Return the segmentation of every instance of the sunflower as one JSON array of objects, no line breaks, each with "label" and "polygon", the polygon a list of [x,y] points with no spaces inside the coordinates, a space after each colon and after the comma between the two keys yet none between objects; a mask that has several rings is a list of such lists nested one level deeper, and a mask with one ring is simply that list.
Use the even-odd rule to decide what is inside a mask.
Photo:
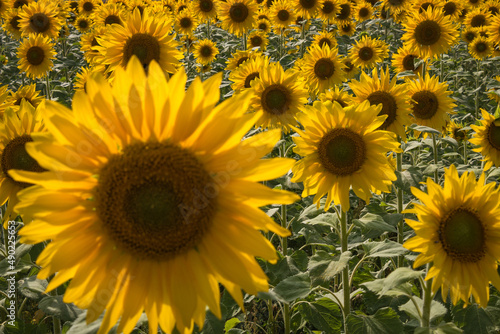
[{"label": "sunflower", "polygon": [[296,145],[294,152],[304,157],[296,163],[292,169],[293,175],[291,182],[304,182],[303,197],[316,194],[313,200],[319,207],[321,198],[328,193],[325,205],[325,211],[329,209],[331,203],[340,204],[343,211],[347,212],[350,206],[349,199],[349,193],[351,186],[357,196],[368,202],[371,196],[371,191],[382,192],[390,192],[392,181],[397,180],[393,168],[386,157],[387,151],[399,151],[398,144],[390,132],[376,129],[383,124],[385,117],[376,115],[380,112],[380,107],[371,106],[367,101],[355,106],[343,108],[337,103],[315,101],[313,106],[306,106],[307,110],[297,117],[305,130],[295,129],[300,137],[292,137]]},{"label": "sunflower", "polygon": [[497,16],[493,16],[491,20],[489,25],[485,28],[489,36],[488,38],[491,44],[494,45],[499,45],[500,43],[500,15],[495,15]]},{"label": "sunflower", "polygon": [[39,95],[40,91],[36,91],[36,84],[32,84],[30,85],[22,86],[18,88],[15,92],[11,91],[9,96],[7,102],[13,105],[17,111],[23,100],[29,103],[33,108],[37,108],[44,99],[45,98]]},{"label": "sunflower", "polygon": [[346,57],[342,59],[342,62],[344,66],[343,69],[344,74],[346,79],[351,79],[355,77],[360,71],[360,67],[354,65],[352,60],[350,57]]},{"label": "sunflower", "polygon": [[[184,0],[179,0],[181,1],[177,1],[176,6],[175,12],[178,14],[179,14],[183,11],[189,8],[188,2]],[[129,0],[132,2],[136,1],[134,2],[141,3],[142,5],[143,0]]]},{"label": "sunflower", "polygon": [[326,30],[322,30],[322,31],[315,35],[313,40],[312,45],[318,45],[321,49],[325,43],[328,47],[332,48],[336,48],[337,46],[337,41],[333,32],[330,32]]},{"label": "sunflower", "polygon": [[91,17],[86,15],[78,15],[75,20],[74,24],[73,24],[76,29],[82,33],[85,33],[91,30],[91,27],[94,25]]},{"label": "sunflower", "polygon": [[55,7],[48,2],[40,2],[33,2],[26,6],[23,6],[19,11],[20,18],[19,23],[22,34],[27,36],[32,33],[41,34],[55,39],[58,35],[61,27],[61,22],[57,16],[57,11]]},{"label": "sunflower", "polygon": [[308,49],[308,53],[305,55],[301,64],[300,69],[305,78],[310,91],[316,94],[320,93],[334,86],[334,85],[342,83],[345,79],[344,73],[342,69],[343,65],[339,56],[337,48],[331,48],[326,44],[321,47],[317,45],[313,45]]},{"label": "sunflower", "polygon": [[381,12],[387,12],[388,10],[392,13],[393,13],[397,14],[405,11],[411,6],[412,2],[411,0],[383,0],[382,3],[381,8],[382,8]]},{"label": "sunflower", "polygon": [[491,14],[486,12],[481,8],[477,8],[473,10],[472,10],[465,16],[464,25],[474,28],[477,28],[488,25],[491,19]]},{"label": "sunflower", "polygon": [[419,53],[419,57],[425,60],[432,58],[436,58],[443,53],[446,53],[455,42],[458,36],[458,31],[448,16],[444,16],[443,12],[439,9],[428,8],[427,11],[423,12],[416,16],[411,17],[408,22],[403,24],[406,31],[402,37],[403,42],[408,44],[413,51]]},{"label": "sunflower", "polygon": [[232,34],[239,36],[251,29],[255,22],[256,21],[257,5],[253,0],[228,0],[225,2],[220,2],[218,14],[219,17],[222,22],[222,28]]},{"label": "sunflower", "polygon": [[96,25],[107,25],[116,24],[123,25],[127,14],[123,6],[115,3],[106,3],[98,8],[93,15],[93,19]]},{"label": "sunflower", "polygon": [[353,96],[348,93],[343,89],[345,88],[340,88],[336,86],[332,89],[334,90],[330,89],[318,95],[319,100],[323,102],[329,101],[333,103],[333,102],[337,102],[343,108],[344,108],[352,104],[353,104]]},{"label": "sunflower", "polygon": [[52,61],[55,57],[56,53],[54,49],[54,46],[49,37],[41,35],[31,34],[19,45],[17,56],[19,58],[18,67],[21,72],[26,72],[27,76],[33,79],[40,78],[46,75],[52,69],[53,65]]},{"label": "sunflower", "polygon": [[340,5],[337,1],[331,0],[321,0],[320,3],[318,13],[319,18],[320,18],[326,21],[330,21],[333,22],[340,11],[341,10]]},{"label": "sunflower", "polygon": [[279,63],[272,63],[266,70],[261,72],[259,78],[256,78],[252,84],[254,95],[251,102],[251,109],[259,113],[260,116],[255,125],[264,128],[282,128],[285,133],[289,132],[291,126],[297,126],[296,115],[302,110],[304,105],[307,101],[308,94],[300,75],[292,69],[284,71],[282,67]]},{"label": "sunflower", "polygon": [[467,139],[468,138],[467,129],[466,129],[464,124],[456,122],[452,120],[448,123],[447,128],[446,127],[449,136],[454,139],[459,143],[460,143]]},{"label": "sunflower", "polygon": [[79,13],[85,15],[89,15],[93,14],[96,9],[102,4],[102,0],[79,0],[78,3]]},{"label": "sunflower", "polygon": [[451,96],[452,91],[447,91],[448,85],[444,82],[440,82],[437,76],[430,77],[427,72],[423,78],[419,73],[417,80],[407,80],[408,95],[411,97],[412,113],[415,123],[436,129],[441,132],[446,126],[449,121],[449,115],[453,113],[453,109],[455,105]]},{"label": "sunflower", "polygon": [[13,102],[8,99],[9,92],[8,85],[3,85],[5,86],[0,86],[0,119],[3,119],[3,114],[7,108],[11,106]]},{"label": "sunflower", "polygon": [[408,95],[406,88],[406,84],[396,84],[397,78],[396,76],[390,79],[390,70],[380,71],[380,80],[377,68],[373,68],[371,79],[366,73],[362,72],[360,81],[352,80],[349,85],[355,95],[354,102],[361,103],[367,100],[372,105],[382,104],[382,108],[379,115],[388,115],[379,129],[393,132],[405,140],[406,138],[404,127],[412,123],[410,116],[410,107]]},{"label": "sunflower", "polygon": [[481,36],[477,36],[468,46],[468,50],[471,55],[476,59],[480,60],[484,60],[483,59],[491,56],[493,52],[493,47],[487,39],[488,38]]},{"label": "sunflower", "polygon": [[9,7],[8,6],[6,2],[7,1],[2,0],[1,2],[0,0],[0,17],[7,11]]},{"label": "sunflower", "polygon": [[95,59],[99,54],[98,50],[94,48],[99,46],[97,38],[103,36],[107,30],[105,26],[99,26],[90,31],[80,36],[81,51],[83,51],[84,59],[90,64],[95,64]]},{"label": "sunflower", "polygon": [[19,15],[19,10],[17,9],[9,9],[3,16],[3,20],[4,22],[2,26],[4,30],[8,32],[14,39],[20,39],[22,31],[21,30],[20,21],[21,17]]},{"label": "sunflower", "polygon": [[293,0],[292,2],[298,15],[302,16],[306,19],[315,18],[317,12],[320,7],[321,3],[320,0]]},{"label": "sunflower", "polygon": [[412,267],[417,268],[428,263],[433,263],[427,274],[426,280],[433,278],[432,290],[435,294],[440,287],[444,301],[449,293],[453,304],[457,304],[460,299],[469,304],[471,294],[482,307],[486,307],[489,299],[489,283],[492,282],[496,287],[500,287],[500,278],[497,272],[497,262],[500,257],[498,230],[500,223],[500,190],[495,187],[495,182],[485,184],[485,176],[483,172],[477,181],[474,173],[465,171],[460,178],[455,166],[451,165],[445,172],[444,186],[437,185],[431,178],[427,179],[428,194],[414,187],[411,188],[413,194],[420,200],[422,204],[414,204],[414,208],[406,211],[417,215],[418,221],[406,219],[407,224],[414,229],[416,236],[405,242],[402,246],[419,253]]},{"label": "sunflower", "polygon": [[339,3],[336,4],[340,7],[340,9],[336,15],[335,20],[338,26],[341,26],[345,24],[350,23],[354,14],[353,4],[349,1],[348,0],[344,0]]},{"label": "sunflower", "polygon": [[429,8],[433,10],[437,8],[442,0],[414,0],[412,5],[413,9],[413,13],[417,15],[427,11]]},{"label": "sunflower", "polygon": [[362,0],[356,4],[354,8],[355,14],[355,18],[357,22],[363,22],[372,18],[374,11],[373,6],[369,3],[363,0]]},{"label": "sunflower", "polygon": [[175,29],[178,33],[188,35],[192,35],[194,31],[198,25],[198,20],[189,9],[181,11],[179,14],[176,15],[175,24]]},{"label": "sunflower", "polygon": [[362,68],[373,68],[377,63],[382,62],[384,58],[388,57],[388,47],[386,43],[382,41],[377,39],[373,39],[370,37],[365,35],[359,40],[356,43],[349,51],[349,55],[353,62],[354,66],[358,66]]},{"label": "sunflower", "polygon": [[483,2],[483,0],[466,0],[465,3],[466,7],[473,9],[481,6]]},{"label": "sunflower", "polygon": [[230,86],[236,93],[242,90],[251,88],[251,84],[255,79],[260,77],[260,73],[267,71],[270,63],[268,56],[261,56],[252,58],[247,61],[239,67],[230,73],[229,78],[230,81],[235,82]]},{"label": "sunflower", "polygon": [[214,0],[196,0],[190,2],[190,9],[194,16],[198,18],[201,22],[205,22],[211,20],[215,20],[217,14],[218,2]]},{"label": "sunflower", "polygon": [[246,50],[244,51],[237,51],[231,55],[233,56],[226,61],[227,67],[224,69],[228,71],[232,71],[234,70],[240,66],[246,61],[252,58],[254,58],[261,57],[262,53],[260,51],[252,50]]},{"label": "sunflower", "polygon": [[271,24],[269,20],[267,19],[260,19],[256,21],[255,28],[266,33],[269,33],[271,30]]},{"label": "sunflower", "polygon": [[462,40],[463,40],[468,44],[472,42],[475,38],[479,36],[479,31],[477,28],[465,27],[462,31],[461,36]]},{"label": "sunflower", "polygon": [[203,65],[207,65],[214,61],[216,57],[219,53],[218,49],[215,43],[208,39],[198,40],[194,45],[194,55],[196,59],[196,62]]},{"label": "sunflower", "polygon": [[500,3],[496,0],[489,0],[485,2],[482,7],[489,12],[492,16],[498,16],[496,15],[500,14]]},{"label": "sunflower", "polygon": [[247,48],[250,49],[258,48],[262,51],[265,51],[269,42],[265,32],[258,30],[254,31],[253,31],[248,35],[247,40]]},{"label": "sunflower", "polygon": [[27,5],[35,1],[33,0],[11,0],[10,3],[9,7],[13,9],[21,9],[22,7]]},{"label": "sunflower", "polygon": [[34,188],[18,193],[20,201],[16,208],[34,219],[19,232],[24,244],[52,240],[37,259],[41,269],[37,276],[42,279],[56,274],[47,288],[49,292],[69,280],[64,300],[87,310],[87,322],[95,321],[106,309],[98,334],[107,333],[120,319],[117,332],[130,333],[143,312],[148,316],[150,332],[156,333],[159,325],[164,332],[171,333],[176,328],[181,333],[191,332],[195,323],[202,329],[207,305],[216,316],[221,317],[219,283],[225,286],[239,306],[243,306],[242,288],[251,295],[268,289],[267,277],[256,260],[256,256],[274,263],[278,258],[276,251],[259,230],[271,231],[285,237],[291,233],[273,222],[259,207],[275,203],[291,204],[299,198],[295,194],[268,188],[258,182],[281,176],[291,168],[294,159],[260,159],[270,152],[280,137],[280,131],[269,131],[242,141],[244,135],[260,117],[259,113],[246,114],[250,93],[227,99],[216,107],[222,75],[218,75],[203,82],[196,78],[185,93],[186,75],[182,68],[167,82],[161,67],[155,62],[151,63],[146,78],[141,61],[134,56],[125,70],[117,67],[115,84],[111,88],[104,78],[91,79],[87,86],[88,95],[80,91],[75,94],[72,112],[56,102],[47,101],[43,109],[46,125],[53,136],[38,136],[26,149],[47,171],[40,174],[20,171],[10,172],[16,181],[35,184]]},{"label": "sunflower", "polygon": [[417,67],[415,67],[415,62],[418,58],[418,54],[410,49],[407,44],[402,47],[398,49],[397,53],[393,54],[392,65],[395,69],[396,73],[407,71],[412,71],[416,74],[421,72],[421,64]]},{"label": "sunflower", "polygon": [[493,78],[497,81],[491,86],[488,87],[491,88],[487,91],[487,95],[489,99],[496,101],[498,103],[500,103],[500,76],[496,76]]},{"label": "sunflower", "polygon": [[292,24],[293,24],[297,16],[294,10],[293,4],[289,1],[283,0],[275,0],[269,11],[269,18],[275,28],[286,29]]},{"label": "sunflower", "polygon": [[77,73],[74,80],[74,87],[75,91],[82,91],[87,92],[86,87],[87,82],[88,82],[90,77],[96,73],[100,72],[94,68],[88,67],[83,67],[80,72]]},{"label": "sunflower", "polygon": [[175,36],[171,31],[171,24],[167,17],[159,15],[151,16],[146,11],[141,18],[140,10],[136,9],[131,13],[124,26],[116,25],[111,25],[103,37],[96,37],[101,47],[96,47],[104,57],[103,64],[109,65],[108,71],[112,72],[119,67],[125,67],[133,55],[136,55],[146,68],[152,60],[157,61],[163,70],[170,73],[174,73],[180,64],[179,60],[182,58],[182,53],[177,49],[178,43],[174,40]]},{"label": "sunflower", "polygon": [[439,6],[443,11],[444,16],[449,16],[451,20],[457,22],[459,19],[460,13],[462,12],[463,8],[463,3],[459,1],[453,0],[448,0],[450,1],[442,2]]},{"label": "sunflower", "polygon": [[472,150],[481,154],[485,163],[484,170],[489,170],[494,164],[496,167],[500,166],[500,122],[492,115],[485,110],[481,109],[483,120],[481,121],[481,125],[471,125],[471,127],[475,132],[472,138],[469,141],[473,144],[480,146],[476,148]]},{"label": "sunflower", "polygon": [[4,214],[6,224],[8,220],[14,219],[18,214],[11,214],[18,211],[12,210],[18,202],[17,192],[30,186],[31,184],[24,182],[15,181],[9,173],[13,169],[33,172],[38,173],[45,170],[27,153],[25,144],[33,141],[31,134],[35,132],[40,132],[44,130],[44,126],[40,114],[32,105],[23,100],[17,112],[12,109],[6,109],[0,122],[0,154],[1,158],[0,179],[0,204],[3,205],[8,201],[7,211]]}]

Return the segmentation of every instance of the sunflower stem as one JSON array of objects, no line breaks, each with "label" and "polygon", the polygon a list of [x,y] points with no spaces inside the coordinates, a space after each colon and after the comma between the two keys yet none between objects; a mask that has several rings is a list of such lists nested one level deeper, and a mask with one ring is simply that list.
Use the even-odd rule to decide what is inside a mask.
[{"label": "sunflower stem", "polygon": [[300,53],[300,57],[302,58],[304,54],[304,50],[305,36],[305,25],[307,21],[308,20],[304,20],[302,21],[301,30],[301,38]]},{"label": "sunflower stem", "polygon": [[243,50],[247,50],[246,35],[245,31],[243,34],[242,40],[243,46]]},{"label": "sunflower stem", "polygon": [[268,329],[268,334],[274,334],[275,332],[275,322],[273,310],[273,304],[272,300],[268,300],[267,304],[268,308],[268,325],[269,331]]},{"label": "sunflower stem", "polygon": [[479,81],[479,77],[478,73],[480,69],[478,60],[476,60],[476,70],[475,81],[476,85],[475,102],[475,115],[476,119],[479,119]]},{"label": "sunflower stem", "polygon": [[438,162],[438,154],[437,147],[436,136],[433,132],[432,136],[433,148],[434,163],[436,167],[435,171],[434,172],[434,180],[437,185],[439,183],[439,179],[437,166]]},{"label": "sunflower stem", "polygon": [[284,307],[284,332],[285,334],[289,334],[290,332],[291,319],[290,314],[290,306],[289,304],[285,304]]},{"label": "sunflower stem", "polygon": [[468,165],[468,161],[467,148],[467,140],[463,140],[463,155],[464,165]]},{"label": "sunflower stem", "polygon": [[[430,324],[430,319],[431,303],[433,298],[432,293],[432,279],[426,281],[422,284],[423,294],[424,294],[422,310],[421,325],[421,327],[425,328],[429,328]],[[430,264],[427,264],[426,272],[429,273],[428,272],[430,268]]]},{"label": "sunflower stem", "polygon": [[46,79],[45,83],[46,89],[46,98],[47,100],[51,100],[51,95],[50,84],[50,80],[49,75],[47,72],[45,79]]},{"label": "sunflower stem", "polygon": [[211,39],[210,36],[210,19],[207,19],[207,39],[211,40],[209,39]]},{"label": "sunflower stem", "polygon": [[[401,214],[403,210],[403,189],[398,186],[397,189],[397,214]],[[402,217],[398,224],[398,243],[402,244],[404,241],[404,218]],[[398,152],[396,155],[396,160],[397,164],[396,168],[399,175],[402,171],[402,152]],[[404,258],[401,254],[398,258],[397,266],[402,268],[403,264]],[[401,139],[398,135],[398,141],[401,142]]]},{"label": "sunflower stem", "polygon": [[[349,272],[349,266],[347,265],[342,272],[342,276],[343,294],[344,300],[343,317],[345,329],[345,333],[347,333],[347,318],[350,313],[350,295]],[[347,229],[347,216],[346,211],[342,210],[340,223],[341,231],[341,248],[342,254],[348,250]]]}]

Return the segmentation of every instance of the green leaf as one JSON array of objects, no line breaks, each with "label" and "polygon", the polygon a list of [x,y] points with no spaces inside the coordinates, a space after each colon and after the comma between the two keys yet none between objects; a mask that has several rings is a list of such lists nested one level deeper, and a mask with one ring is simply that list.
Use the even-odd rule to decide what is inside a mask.
[{"label": "green leaf", "polygon": [[416,328],[414,334],[457,334],[462,333],[464,332],[453,323],[443,323],[439,325],[440,326],[429,328]]},{"label": "green leaf", "polygon": [[378,334],[382,333],[387,334],[399,334],[403,333],[403,325],[395,311],[390,308],[381,308],[373,315],[368,316],[366,315],[356,315],[350,314],[347,319],[347,327],[350,334]]},{"label": "green leaf", "polygon": [[317,329],[329,333],[340,333],[342,325],[342,316],[339,306],[330,299],[325,297],[313,302],[304,303],[299,306],[299,310],[303,317]]},{"label": "green leaf", "polygon": [[241,322],[238,318],[234,317],[225,322],[224,326],[224,330],[227,331],[228,331]]},{"label": "green leaf", "polygon": [[392,232],[396,233],[397,231],[394,226],[392,226],[385,222],[381,216],[370,213],[368,213],[359,219],[354,219],[353,223],[361,228],[363,234],[365,239],[372,239],[377,237],[386,232]]},{"label": "green leaf", "polygon": [[74,321],[83,311],[73,304],[67,304],[63,302],[63,296],[47,296],[39,301],[38,307],[44,312],[49,315],[55,316],[60,318],[64,321]]},{"label": "green leaf", "polygon": [[464,318],[465,322],[465,326],[463,327],[464,333],[479,334],[485,334],[489,333],[488,328],[495,325],[487,312],[483,309],[474,304],[468,307],[465,311],[465,316]]},{"label": "green leaf", "polygon": [[369,242],[362,244],[363,249],[367,255],[367,258],[382,257],[380,258],[394,257],[405,254],[409,250],[405,249],[401,244],[387,239],[380,242]]},{"label": "green leaf", "polygon": [[439,135],[441,134],[440,131],[437,130],[426,126],[418,125],[413,125],[408,128],[421,132],[424,132]]},{"label": "green leaf", "polygon": [[296,250],[291,256],[296,266],[299,270],[303,272],[307,270],[308,266],[308,262],[309,260],[308,256],[306,252],[302,250]]},{"label": "green leaf", "polygon": [[385,278],[381,279],[377,279],[373,281],[361,284],[368,289],[381,295],[396,295],[400,294],[405,295],[411,295],[411,287],[408,287],[405,283],[409,282],[422,276],[423,271],[416,271],[410,268],[403,267],[397,269],[391,273]]},{"label": "green leaf", "polygon": [[20,293],[29,298],[37,300],[40,299],[45,292],[45,290],[48,284],[47,280],[39,280],[36,276],[32,276],[24,279],[19,280],[19,286],[18,288]]},{"label": "green leaf", "polygon": [[219,334],[224,332],[224,321],[220,319],[219,319],[209,311],[207,311],[206,314],[205,321],[201,333],[206,334]]},{"label": "green leaf", "polygon": [[348,263],[352,253],[348,251],[341,254],[333,256],[325,251],[319,250],[316,254],[312,256],[309,262],[308,268],[311,278],[316,279],[323,281],[327,281],[331,279],[345,268]]},{"label": "green leaf", "polygon": [[288,303],[300,298],[304,298],[308,296],[311,290],[311,281],[309,275],[306,273],[301,273],[294,276],[289,277],[280,282],[275,288],[271,290],[276,297],[283,302]]},{"label": "green leaf", "polygon": [[[421,319],[419,312],[423,309],[423,301],[420,297],[412,296],[413,301],[409,300],[406,304],[399,306],[399,310],[405,312],[414,318],[420,321]],[[444,316],[447,312],[446,307],[441,303],[433,299],[431,303],[430,316],[430,321],[436,318]],[[418,308],[415,306],[415,302],[417,304]]]}]

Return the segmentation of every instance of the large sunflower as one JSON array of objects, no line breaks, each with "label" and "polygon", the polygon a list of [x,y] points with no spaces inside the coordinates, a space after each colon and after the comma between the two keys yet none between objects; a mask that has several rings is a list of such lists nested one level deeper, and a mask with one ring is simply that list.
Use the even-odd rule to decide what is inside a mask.
[{"label": "large sunflower", "polygon": [[308,93],[304,87],[304,83],[298,72],[291,69],[284,71],[282,67],[279,63],[272,63],[266,70],[260,73],[260,77],[253,80],[252,85],[254,92],[251,108],[261,114],[255,125],[265,128],[283,128],[284,132],[288,132],[291,126],[297,126],[296,116],[302,109],[307,100]]},{"label": "large sunflower", "polygon": [[218,15],[222,23],[222,28],[227,31],[237,36],[240,36],[252,28],[256,20],[257,9],[257,4],[251,0],[227,0],[226,2],[220,1]]},{"label": "large sunflower", "polygon": [[489,299],[489,282],[500,288],[500,278],[497,271],[497,262],[500,257],[500,190],[495,187],[495,182],[485,184],[485,173],[481,175],[477,181],[473,172],[466,171],[460,178],[454,164],[445,170],[444,187],[439,186],[431,178],[427,179],[427,194],[412,186],[412,192],[423,204],[414,204],[414,208],[405,212],[417,214],[418,221],[406,219],[407,224],[415,230],[416,236],[405,242],[403,246],[413,251],[420,253],[414,263],[414,269],[432,262],[432,266],[426,276],[427,281],[433,277],[432,290],[435,294],[440,287],[444,301],[449,292],[453,305],[462,299],[467,305],[471,294],[482,307],[486,307]]},{"label": "large sunflower", "polygon": [[275,203],[290,204],[299,198],[295,194],[267,188],[258,181],[273,179],[287,172],[295,161],[281,158],[261,160],[274,146],[280,137],[280,131],[268,131],[246,140],[240,140],[259,118],[261,113],[246,113],[250,93],[226,100],[217,106],[222,75],[217,75],[202,83],[197,77],[185,93],[186,75],[182,69],[167,82],[162,69],[155,61],[150,64],[147,78],[140,62],[134,56],[125,70],[118,67],[113,88],[101,77],[89,80],[87,87],[88,94],[76,92],[72,111],[55,102],[47,101],[43,109],[46,125],[52,136],[36,136],[35,142],[27,145],[27,151],[48,171],[40,174],[19,171],[11,172],[16,181],[36,184],[32,189],[18,193],[20,201],[16,208],[34,219],[19,232],[23,243],[36,243],[52,239],[37,260],[41,268],[38,277],[43,279],[55,274],[47,288],[48,292],[71,279],[63,299],[87,310],[87,322],[93,322],[106,310],[99,334],[107,333],[119,321],[117,332],[130,333],[144,310],[148,316],[150,332],[157,333],[158,324],[164,332],[171,333],[175,327],[182,333],[191,333],[195,323],[202,328],[207,305],[216,316],[221,317],[219,283],[223,284],[239,305],[243,306],[242,288],[251,295],[268,289],[267,278],[256,260],[256,256],[273,262],[278,258],[275,249],[259,230],[271,231],[285,237],[289,232],[273,222],[259,207]]},{"label": "large sunflower", "polygon": [[415,123],[436,129],[436,130],[441,131],[446,128],[446,125],[449,120],[450,114],[454,113],[453,109],[455,106],[454,101],[451,97],[452,92],[447,90],[448,86],[446,82],[440,82],[437,76],[430,77],[428,73],[423,77],[419,74],[417,79],[407,81],[408,94],[411,99],[412,109],[412,113]]},{"label": "large sunflower", "polygon": [[17,56],[19,60],[18,63],[18,67],[20,71],[25,72],[30,77],[34,79],[42,77],[46,75],[49,70],[54,66],[52,61],[55,57],[56,53],[54,49],[54,46],[49,37],[41,35],[30,34],[21,44],[18,50]]},{"label": "large sunflower", "polygon": [[57,37],[62,24],[57,15],[56,7],[52,4],[46,1],[41,1],[37,2],[33,2],[26,6],[23,6],[19,11],[20,20],[18,21],[23,35],[28,35],[32,33],[39,34],[53,38]]},{"label": "large sunflower", "polygon": [[393,134],[387,131],[377,130],[384,122],[385,116],[377,116],[381,107],[371,106],[368,101],[357,105],[343,108],[337,103],[315,101],[312,107],[308,106],[306,111],[298,116],[300,122],[303,126],[304,130],[295,129],[301,137],[293,137],[296,146],[293,151],[304,157],[296,163],[292,170],[294,175],[291,182],[304,182],[303,197],[316,194],[313,200],[319,207],[321,198],[328,193],[325,205],[327,211],[332,202],[341,205],[343,211],[347,212],[350,206],[349,199],[349,192],[351,187],[358,196],[368,202],[371,197],[371,191],[384,192],[390,192],[392,181],[396,180],[394,168],[389,162],[386,155],[388,151],[399,151],[399,145],[395,140]]},{"label": "large sunflower", "polygon": [[444,16],[442,9],[432,9],[430,6],[426,11],[409,18],[408,22],[403,24],[406,31],[402,36],[402,40],[409,45],[413,52],[417,52],[422,59],[436,58],[440,55],[447,52],[455,42],[458,36],[458,29],[452,22],[449,16]]},{"label": "large sunflower", "polygon": [[483,120],[481,121],[481,125],[471,125],[471,128],[476,132],[469,141],[473,144],[480,146],[474,149],[472,150],[481,154],[485,163],[484,170],[489,170],[494,164],[496,167],[500,166],[500,122],[492,115],[485,110],[481,109]]},{"label": "large sunflower", "polygon": [[397,78],[396,76],[390,79],[390,70],[380,71],[380,80],[377,68],[373,68],[371,79],[366,73],[362,72],[360,81],[352,80],[349,85],[356,97],[354,101],[360,103],[367,100],[373,105],[381,104],[382,108],[379,115],[388,115],[384,122],[379,129],[391,131],[395,133],[405,140],[405,126],[410,125],[412,121],[409,115],[411,113],[408,95],[406,88],[406,84],[396,84]]},{"label": "large sunflower", "polygon": [[136,9],[129,17],[123,26],[117,25],[111,25],[106,34],[102,37],[96,37],[101,47],[99,47],[100,53],[104,56],[103,63],[109,66],[108,71],[111,72],[120,67],[124,68],[133,55],[136,55],[146,68],[152,60],[156,61],[165,72],[174,73],[180,64],[179,60],[182,58],[182,53],[177,49],[178,43],[174,40],[175,36],[171,30],[171,22],[166,16],[160,15],[151,16],[146,11],[141,18],[140,10]]},{"label": "large sunflower", "polygon": [[388,55],[388,47],[386,43],[382,41],[377,39],[373,39],[370,37],[365,35],[359,40],[356,43],[349,51],[349,55],[354,65],[363,68],[373,68],[378,63],[382,62]]}]

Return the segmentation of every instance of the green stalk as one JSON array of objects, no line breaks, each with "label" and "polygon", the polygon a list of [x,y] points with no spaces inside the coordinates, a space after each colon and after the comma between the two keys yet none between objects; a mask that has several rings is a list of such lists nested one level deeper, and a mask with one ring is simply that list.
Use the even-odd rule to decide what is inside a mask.
[{"label": "green stalk", "polygon": [[[283,313],[284,321],[284,328],[285,332],[283,333],[289,334],[290,332],[291,319],[290,314],[290,307],[287,302],[284,306],[284,315]],[[286,205],[282,203],[281,208],[281,219],[282,227],[286,229],[287,227],[287,214]],[[283,256],[287,256],[287,237],[281,237],[282,244],[282,248]],[[286,157],[286,138],[283,134],[283,139],[281,151],[281,157]]]},{"label": "green stalk", "polygon": [[45,84],[46,88],[46,98],[47,100],[51,100],[51,95],[50,84],[49,73],[47,73],[45,78],[46,80]]},{"label": "green stalk", "polygon": [[[477,75],[475,75],[476,90],[475,97],[475,115],[476,119],[479,119],[479,80],[479,76]],[[476,60],[476,72],[479,72],[479,62],[480,61]]]},{"label": "green stalk", "polygon": [[[432,279],[427,281],[422,282],[422,287],[424,295],[423,302],[422,312],[421,323],[421,327],[425,328],[429,328],[430,324],[430,317],[431,303],[433,298],[431,289],[432,283]],[[426,272],[428,272],[430,268],[430,264],[427,264]]]},{"label": "green stalk", "polygon": [[207,39],[211,40],[210,39],[210,19],[207,19]]},{"label": "green stalk", "polygon": [[301,58],[303,57],[304,53],[304,47],[305,31],[305,27],[307,20],[303,20],[302,23],[301,36],[302,42],[300,46],[300,54]]},{"label": "green stalk", "polygon": [[[403,190],[401,187],[397,187],[397,213],[401,214],[403,210]],[[404,219],[402,218],[398,224],[398,243],[403,244],[404,240]],[[398,172],[401,173],[402,171],[402,152],[398,152],[396,155],[397,165],[396,167]],[[403,264],[404,258],[401,254],[398,258],[397,266],[402,268]],[[399,143],[402,139],[398,136]]]},{"label": "green stalk", "polygon": [[[345,333],[347,333],[347,318],[350,313],[350,295],[349,272],[349,267],[348,265],[343,269],[342,274],[343,295],[344,299],[344,310],[343,315],[344,319]],[[348,244],[347,235],[348,237],[347,228],[347,214],[342,209],[340,222],[341,232],[341,248],[342,254],[348,250]]]},{"label": "green stalk", "polygon": [[268,334],[273,334],[275,333],[274,328],[274,323],[275,321],[273,311],[273,305],[272,300],[268,300],[267,304],[268,308]]},{"label": "green stalk", "polygon": [[243,33],[242,41],[243,43],[243,50],[245,50],[246,52],[247,48],[246,35],[246,33]]},{"label": "green stalk", "polygon": [[[434,164],[437,166],[438,162],[438,157],[437,146],[436,137],[434,133],[432,135],[433,146]],[[435,183],[439,183],[438,171],[437,167],[434,173],[434,179]]]},{"label": "green stalk", "polygon": [[468,163],[467,146],[467,139],[464,139],[463,142],[463,155],[464,165],[467,165]]},{"label": "green stalk", "polygon": [[[61,321],[58,317],[54,316],[52,317],[53,325],[53,333],[56,334],[61,334]],[[48,293],[52,296],[57,296],[57,290],[55,289]]]}]

